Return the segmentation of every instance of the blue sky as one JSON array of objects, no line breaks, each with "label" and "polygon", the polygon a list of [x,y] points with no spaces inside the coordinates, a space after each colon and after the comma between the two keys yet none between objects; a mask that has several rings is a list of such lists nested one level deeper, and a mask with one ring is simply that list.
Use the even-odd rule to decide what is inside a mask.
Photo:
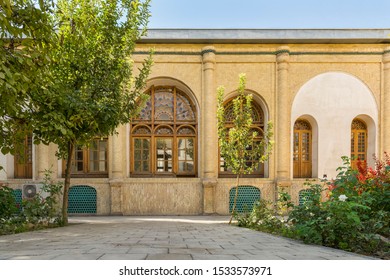
[{"label": "blue sky", "polygon": [[390,28],[390,0],[266,0],[152,0],[151,9],[152,16],[148,28]]}]

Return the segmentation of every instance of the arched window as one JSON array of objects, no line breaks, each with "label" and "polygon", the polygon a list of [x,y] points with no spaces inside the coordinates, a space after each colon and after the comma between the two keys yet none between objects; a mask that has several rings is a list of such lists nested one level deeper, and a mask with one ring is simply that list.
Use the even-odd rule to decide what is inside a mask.
[{"label": "arched window", "polygon": [[357,169],[357,162],[360,161],[366,161],[367,159],[367,127],[366,123],[359,119],[355,119],[352,121],[351,130],[351,167],[355,169],[356,167]]},{"label": "arched window", "polygon": [[197,164],[196,160],[197,146],[197,124],[196,111],[195,107],[189,98],[181,91],[175,87],[151,87],[148,91],[149,97],[138,116],[131,121],[130,144],[131,142],[131,156],[130,173],[134,175],[157,176],[165,175],[176,176],[196,176],[197,172]]},{"label": "arched window", "polygon": [[297,120],[294,125],[293,155],[293,178],[312,178],[312,130],[311,126],[309,122],[305,120]]},{"label": "arched window", "polygon": [[[254,101],[252,101],[252,125],[251,130],[257,133],[257,138],[251,146],[247,147],[247,149],[251,150],[253,146],[260,142],[263,136],[264,126],[264,114],[262,108]],[[233,101],[234,97],[225,103],[225,116],[226,126],[229,130],[229,128],[233,127],[234,117],[234,112]],[[222,177],[230,177],[235,176],[231,171],[225,164],[224,158],[220,157],[219,166],[220,166],[219,171],[219,175]],[[264,177],[264,164],[260,164],[257,169],[252,172],[253,173],[246,175],[242,175],[245,177]],[[256,159],[252,158],[245,163],[250,167]]]}]

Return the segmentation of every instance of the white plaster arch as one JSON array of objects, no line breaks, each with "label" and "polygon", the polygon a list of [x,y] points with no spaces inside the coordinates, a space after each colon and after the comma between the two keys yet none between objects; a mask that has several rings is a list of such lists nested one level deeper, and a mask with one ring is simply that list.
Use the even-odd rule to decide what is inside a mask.
[{"label": "white plaster arch", "polygon": [[[318,161],[316,173],[321,178],[325,173],[328,179],[336,177],[337,173],[336,168],[342,165],[341,156],[350,156],[350,150],[351,124],[353,119],[359,116],[366,121],[369,128],[368,164],[372,165],[371,156],[370,152],[377,153],[378,141],[378,107],[371,91],[361,80],[351,74],[340,72],[328,72],[318,75],[306,82],[299,90],[294,99],[292,106],[291,115],[292,125],[301,115],[310,115],[316,120],[318,127]],[[291,144],[293,140],[293,135],[291,135]]]}]

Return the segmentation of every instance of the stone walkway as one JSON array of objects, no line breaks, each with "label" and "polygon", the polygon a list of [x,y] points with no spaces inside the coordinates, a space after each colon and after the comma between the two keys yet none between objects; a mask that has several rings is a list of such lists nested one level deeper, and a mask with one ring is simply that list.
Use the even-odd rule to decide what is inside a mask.
[{"label": "stone walkway", "polygon": [[102,217],[71,217],[69,227],[50,229],[5,236],[0,236],[0,259],[77,260],[189,260],[233,260],[237,259],[246,260],[324,260],[353,260],[370,258],[363,256],[325,247],[306,245],[300,242],[234,226],[227,225],[228,217],[214,216],[179,216],[139,217]]}]

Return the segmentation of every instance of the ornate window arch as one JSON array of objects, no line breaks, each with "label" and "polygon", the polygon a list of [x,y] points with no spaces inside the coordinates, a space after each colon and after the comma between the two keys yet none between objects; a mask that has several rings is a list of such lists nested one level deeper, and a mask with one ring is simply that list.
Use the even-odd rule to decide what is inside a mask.
[{"label": "ornate window arch", "polygon": [[356,118],[352,121],[351,128],[351,167],[353,168],[357,168],[357,162],[360,161],[367,161],[367,145],[368,139],[367,126],[365,122],[360,119]]},{"label": "ornate window arch", "polygon": [[131,121],[130,140],[131,149],[130,160],[130,173],[135,176],[139,175],[150,176],[197,176],[197,133],[198,127],[196,109],[192,101],[184,92],[173,86],[153,86],[146,93],[150,96],[138,115]]},{"label": "ornate window arch", "polygon": [[[251,114],[253,122],[252,123],[251,130],[257,133],[258,138],[255,140],[254,145],[262,139],[264,132],[264,122],[265,116],[263,110],[255,100],[252,100],[252,112]],[[225,114],[226,126],[229,130],[229,128],[233,127],[234,117],[234,112],[233,101],[234,97],[225,102]],[[219,175],[222,177],[229,177],[234,176],[230,169],[226,166],[223,158],[219,156]],[[242,175],[245,177],[264,177],[265,172],[264,171],[264,164],[260,164],[257,169],[252,172],[253,173],[246,175]],[[255,159],[251,159],[246,163],[250,166]],[[252,150],[252,146],[247,148]]]}]

